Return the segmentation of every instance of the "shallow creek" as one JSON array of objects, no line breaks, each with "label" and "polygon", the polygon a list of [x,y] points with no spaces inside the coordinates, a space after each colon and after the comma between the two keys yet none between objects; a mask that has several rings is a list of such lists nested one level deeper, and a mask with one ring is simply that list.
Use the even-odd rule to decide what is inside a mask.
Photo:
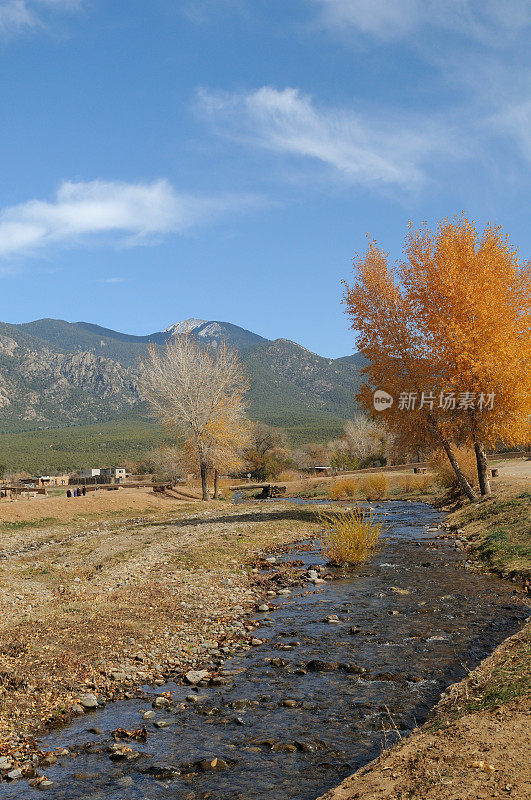
[{"label": "shallow creek", "polygon": [[[476,666],[499,642],[515,631],[528,612],[511,583],[462,569],[465,557],[447,542],[433,540],[436,532],[425,529],[437,526],[444,517],[424,504],[407,502],[374,504],[390,526],[385,541],[369,562],[347,576],[316,587],[309,583],[274,601],[277,610],[252,615],[262,623],[254,633],[267,642],[225,662],[222,669],[227,685],[200,687],[195,693],[200,701],[183,703],[191,688],[170,683],[156,690],[145,686],[145,698],[118,702],[87,715],[42,740],[43,749],[78,748],[45,771],[55,785],[46,791],[54,800],[140,798],[198,800],[312,800],[378,754],[382,748],[423,721],[445,687]],[[142,755],[131,762],[109,760],[110,731],[117,728],[134,729],[144,725],[148,731],[147,742],[123,742]],[[0,784],[0,798],[34,798],[43,794],[23,781]],[[281,558],[316,565],[324,563],[317,547],[295,548]],[[151,700],[163,691],[171,692],[176,706],[161,710],[148,722],[140,714],[151,708]],[[217,757],[225,768],[208,771],[191,765]],[[328,615],[338,615],[339,622],[325,622]],[[154,727],[159,720],[169,720],[168,727]]]}]

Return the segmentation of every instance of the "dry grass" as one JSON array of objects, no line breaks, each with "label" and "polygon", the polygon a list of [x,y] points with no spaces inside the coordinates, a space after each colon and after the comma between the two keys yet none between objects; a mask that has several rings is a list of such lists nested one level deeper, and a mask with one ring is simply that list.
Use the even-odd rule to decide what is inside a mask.
[{"label": "dry grass", "polygon": [[400,478],[398,482],[398,486],[404,493],[409,495],[414,494],[426,494],[430,491],[432,483],[432,478],[427,475],[414,475],[407,474]]},{"label": "dry grass", "polygon": [[383,531],[383,523],[377,520],[371,511],[367,513],[358,507],[351,509],[332,509],[319,506],[316,510],[320,523],[324,526],[325,530],[322,541],[324,555],[332,565],[354,565],[364,562],[376,545]]},{"label": "dry grass", "polygon": [[383,498],[388,488],[388,480],[385,474],[381,473],[375,473],[377,474],[369,475],[360,481],[359,487],[362,494],[367,501],[375,501]]},{"label": "dry grass", "polygon": [[26,498],[0,501],[0,531],[7,523],[6,530],[13,524],[23,524],[27,526],[41,527],[45,524],[82,522],[105,514],[109,516],[123,514],[129,516],[160,512],[167,513],[171,507],[179,508],[183,501],[179,498],[156,494],[149,488],[122,488],[112,491],[102,490],[87,493],[85,497],[67,498],[65,493],[59,496],[39,496],[35,498]]},{"label": "dry grass", "polygon": [[[438,450],[433,453],[429,460],[430,466],[435,473],[438,481],[442,488],[448,490],[458,493],[460,492],[460,487],[455,473],[450,463],[446,454],[443,450]],[[469,483],[473,486],[477,483],[477,466],[475,454],[473,450],[466,448],[455,448],[454,451],[460,467]]]},{"label": "dry grass", "polygon": [[300,473],[296,470],[287,469],[281,472],[276,479],[276,482],[289,482],[298,481]]},{"label": "dry grass", "polygon": [[470,544],[470,550],[486,568],[504,577],[509,577],[531,585],[531,492],[522,490],[524,484],[509,486],[495,481],[492,497],[477,504],[467,505],[455,512],[447,518],[453,529],[464,529],[464,536]]},{"label": "dry grass", "polygon": [[349,478],[342,478],[331,483],[328,487],[328,494],[332,500],[346,499],[354,497],[358,492],[359,489],[357,480]]}]

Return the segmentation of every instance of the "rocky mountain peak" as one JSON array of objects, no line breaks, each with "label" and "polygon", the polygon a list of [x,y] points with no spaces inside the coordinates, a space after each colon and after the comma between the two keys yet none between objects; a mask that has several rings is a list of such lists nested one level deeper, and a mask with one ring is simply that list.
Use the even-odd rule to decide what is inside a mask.
[{"label": "rocky mountain peak", "polygon": [[189,333],[207,322],[205,320],[194,318],[190,318],[186,320],[177,322],[164,329],[163,333],[169,333],[172,335],[176,335]]}]

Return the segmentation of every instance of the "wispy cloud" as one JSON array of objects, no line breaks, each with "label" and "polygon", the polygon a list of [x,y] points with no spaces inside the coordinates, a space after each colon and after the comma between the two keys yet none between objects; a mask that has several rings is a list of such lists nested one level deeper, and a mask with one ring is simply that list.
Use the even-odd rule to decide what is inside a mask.
[{"label": "wispy cloud", "polygon": [[9,36],[27,30],[45,26],[53,14],[77,11],[85,0],[0,0],[0,36]]},{"label": "wispy cloud", "polygon": [[529,96],[521,100],[509,103],[488,120],[494,132],[513,140],[517,147],[520,153],[527,162],[531,163],[531,98]]},{"label": "wispy cloud", "polygon": [[199,107],[220,132],[277,153],[312,160],[328,167],[338,177],[353,182],[393,185],[409,187],[419,184],[424,176],[423,163],[437,153],[456,154],[458,150],[449,125],[445,126],[413,117],[392,119],[389,113],[383,118],[340,108],[318,108],[311,97],[294,88],[280,90],[266,86],[254,92],[243,94],[211,93],[201,90],[198,95]]},{"label": "wispy cloud", "polygon": [[125,279],[121,277],[109,277],[107,278],[103,278],[96,281],[97,283],[110,284],[119,284],[123,283]]},{"label": "wispy cloud", "polygon": [[230,195],[219,197],[201,197],[176,192],[167,180],[160,180],[150,184],[137,184],[118,182],[97,181],[88,182],[64,182],[59,188],[53,201],[32,200],[0,210],[0,258],[43,249],[48,246],[74,243],[103,236],[110,235],[129,245],[145,244],[158,235],[183,232],[224,212],[251,207],[259,202],[255,197]]},{"label": "wispy cloud", "polygon": [[348,30],[385,39],[396,39],[429,28],[440,28],[493,44],[505,42],[531,24],[531,6],[528,0],[307,0],[308,4],[318,7],[322,24],[342,32]]}]

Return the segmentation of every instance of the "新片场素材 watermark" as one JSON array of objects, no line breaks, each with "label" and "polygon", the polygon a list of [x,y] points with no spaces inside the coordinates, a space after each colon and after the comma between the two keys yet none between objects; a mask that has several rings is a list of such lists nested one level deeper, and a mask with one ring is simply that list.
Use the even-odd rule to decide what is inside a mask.
[{"label": "\u65b0\u7247\u573a\u7d20\u6750 watermark", "polygon": [[[462,410],[477,410],[481,412],[494,409],[495,392],[478,392],[466,391],[462,392],[448,391],[442,391],[437,394],[433,392],[418,391],[408,392],[403,391],[399,394],[397,406],[399,410],[408,411],[439,408],[445,411]],[[391,407],[394,401],[393,396],[380,388],[373,393],[373,404],[376,411],[383,411]]]}]

